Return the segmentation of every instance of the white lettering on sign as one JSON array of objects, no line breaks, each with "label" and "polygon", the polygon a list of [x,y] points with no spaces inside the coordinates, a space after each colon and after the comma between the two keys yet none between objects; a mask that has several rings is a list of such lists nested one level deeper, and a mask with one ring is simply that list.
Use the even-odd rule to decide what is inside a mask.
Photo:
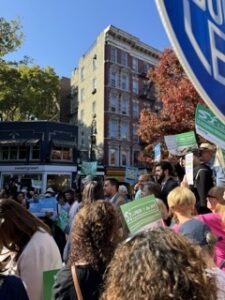
[{"label": "white lettering on sign", "polygon": [[[225,54],[221,50],[217,48],[216,39],[217,37],[225,46],[225,35],[222,30],[218,26],[225,25],[225,1],[223,0],[183,0],[184,20],[185,30],[190,41],[194,49],[202,64],[208,73],[213,76],[215,80],[224,85],[225,85],[225,78],[224,74],[221,74],[219,67],[220,63],[225,63]],[[211,18],[207,23],[208,29],[211,54],[210,61],[206,56],[202,50],[197,40],[193,31],[192,18],[190,3],[191,1],[200,9],[204,12],[208,11]]]}]

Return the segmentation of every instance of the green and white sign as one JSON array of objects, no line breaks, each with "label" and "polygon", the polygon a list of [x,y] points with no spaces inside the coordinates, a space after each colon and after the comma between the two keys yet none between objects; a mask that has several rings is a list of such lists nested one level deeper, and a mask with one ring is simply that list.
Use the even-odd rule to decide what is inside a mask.
[{"label": "green and white sign", "polygon": [[81,167],[81,175],[96,175],[97,169],[97,161],[93,161],[95,162],[82,162]]},{"label": "green and white sign", "polygon": [[148,228],[153,228],[161,226],[163,226],[163,222],[161,218],[161,214],[159,208],[153,195],[152,195],[125,204],[120,206],[122,213],[130,233],[134,233],[141,230]]},{"label": "green and white sign", "polygon": [[195,122],[196,132],[203,137],[209,141],[215,144],[223,149],[225,149],[225,123],[223,123],[217,118],[213,112],[204,106],[199,104],[198,105],[196,111],[195,118]]},{"label": "green and white sign", "polygon": [[138,168],[134,167],[126,167],[125,174],[125,182],[126,182],[132,185],[135,184],[136,180],[137,182],[138,174],[138,170],[139,172]]},{"label": "green and white sign", "polygon": [[188,151],[198,148],[198,146],[196,140],[194,131],[190,131],[188,132],[187,132],[175,135],[169,135],[164,137],[165,141],[167,147],[169,152],[173,155],[182,155]]}]

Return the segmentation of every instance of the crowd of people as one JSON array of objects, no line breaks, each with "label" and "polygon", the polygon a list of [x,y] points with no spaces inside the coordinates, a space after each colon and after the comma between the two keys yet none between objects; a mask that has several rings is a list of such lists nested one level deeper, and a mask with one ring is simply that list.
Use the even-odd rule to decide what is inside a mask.
[{"label": "crowd of people", "polygon": [[[214,169],[211,163],[215,154],[214,146],[204,142],[194,154],[193,186],[187,183],[183,162],[180,157],[170,156],[166,159],[155,164],[151,171],[140,174],[137,182],[131,187],[120,183],[114,178],[107,178],[103,181],[96,176],[88,176],[83,179],[81,191],[68,190],[61,192],[55,191],[49,186],[44,196],[56,202],[56,212],[37,217],[29,211],[29,204],[37,202],[37,197],[29,197],[23,192],[17,191],[14,197],[9,196],[6,192],[2,192],[0,202],[0,250],[1,254],[0,273],[0,299],[43,300],[43,272],[58,269],[52,289],[52,299],[59,300],[98,300],[133,300],[137,299],[162,300],[173,299],[177,300],[195,299],[200,300],[225,299],[225,181],[221,169]],[[138,201],[153,194],[161,214],[164,226],[150,230],[145,230],[132,234],[127,233],[121,211],[120,206],[130,201]]]}]

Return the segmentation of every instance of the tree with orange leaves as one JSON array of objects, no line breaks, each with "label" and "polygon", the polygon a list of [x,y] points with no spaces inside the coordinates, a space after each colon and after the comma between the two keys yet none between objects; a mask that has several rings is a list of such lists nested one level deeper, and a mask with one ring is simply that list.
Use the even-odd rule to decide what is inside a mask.
[{"label": "tree with orange leaves", "polygon": [[164,135],[183,133],[181,132],[189,131],[194,129],[194,120],[195,110],[198,103],[203,103],[197,92],[189,80],[172,49],[165,49],[162,54],[158,65],[154,69],[149,70],[148,77],[151,84],[153,83],[156,91],[156,97],[162,101],[163,107],[159,113],[148,110],[142,110],[140,118],[139,135],[142,141],[147,144],[152,144],[163,140]]}]

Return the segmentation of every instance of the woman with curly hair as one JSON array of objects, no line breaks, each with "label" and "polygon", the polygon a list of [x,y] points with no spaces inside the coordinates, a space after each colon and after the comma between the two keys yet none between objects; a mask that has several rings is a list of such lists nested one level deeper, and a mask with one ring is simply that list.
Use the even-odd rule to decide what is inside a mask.
[{"label": "woman with curly hair", "polygon": [[206,266],[204,262],[198,254],[194,246],[182,236],[166,228],[161,228],[150,231],[140,233],[119,246],[109,266],[106,278],[105,289],[102,296],[102,300],[182,300],[192,299],[201,300],[215,300],[217,291],[214,278],[209,278],[206,271]]},{"label": "woman with curly hair", "polygon": [[77,214],[71,232],[71,248],[70,257],[67,266],[63,267],[58,273],[53,288],[53,299],[62,300],[69,299],[73,300],[76,299],[95,300],[99,299],[99,289],[102,283],[103,274],[107,265],[111,259],[118,242],[118,234],[119,222],[117,210],[112,204],[103,200],[101,200],[84,205]]}]

